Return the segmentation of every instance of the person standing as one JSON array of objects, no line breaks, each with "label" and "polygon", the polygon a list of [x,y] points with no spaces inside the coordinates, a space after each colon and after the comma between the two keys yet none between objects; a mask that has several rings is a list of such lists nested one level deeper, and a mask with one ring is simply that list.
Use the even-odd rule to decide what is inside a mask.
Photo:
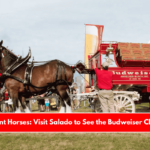
[{"label": "person standing", "polygon": [[75,106],[75,95],[71,95],[74,94],[76,94],[76,91],[73,85],[70,89],[71,99],[71,108],[74,108]]},{"label": "person standing", "polygon": [[49,112],[49,106],[50,102],[48,97],[47,99],[46,97],[45,102],[46,111]]},{"label": "person standing", "polygon": [[2,108],[1,110],[2,104],[2,98],[3,98],[1,94],[0,97],[0,112],[2,112]]},{"label": "person standing", "polygon": [[35,104],[36,102],[36,100],[35,96],[30,97],[35,99],[32,100],[32,104]]},{"label": "person standing", "polygon": [[45,103],[44,98],[44,94],[42,94],[39,96],[43,98],[44,99],[40,99],[39,102],[40,108],[40,112],[44,112],[45,110],[44,109]]},{"label": "person standing", "polygon": [[3,108],[3,112],[7,111],[6,112],[8,111],[8,98],[9,100],[8,90],[6,88],[4,94]]},{"label": "person standing", "polygon": [[106,60],[103,64],[102,62],[102,70],[99,70],[96,66],[95,57],[93,60],[93,65],[97,78],[98,82],[98,86],[99,90],[98,95],[101,105],[102,110],[105,114],[106,111],[106,113],[111,112],[111,113],[115,112],[114,105],[113,94],[112,87],[113,87],[112,83],[112,79],[113,73],[110,71],[108,71],[109,65],[109,64]]},{"label": "person standing", "polygon": [[9,93],[8,96],[9,94],[8,105],[8,112],[13,112],[13,106],[12,108],[13,103],[12,98],[11,100]]},{"label": "person standing", "polygon": [[74,86],[75,92],[74,90],[74,94],[76,94],[76,104],[77,102],[76,108],[79,108],[80,101],[79,103],[80,99],[80,96],[78,95],[80,92],[77,86]]},{"label": "person standing", "polygon": [[[0,83],[0,111],[2,111],[1,108],[1,104],[3,108],[3,106],[6,107],[3,105],[4,101],[3,102],[4,98],[5,88],[6,90],[5,85],[5,84]],[[1,72],[0,75],[1,77]]]}]

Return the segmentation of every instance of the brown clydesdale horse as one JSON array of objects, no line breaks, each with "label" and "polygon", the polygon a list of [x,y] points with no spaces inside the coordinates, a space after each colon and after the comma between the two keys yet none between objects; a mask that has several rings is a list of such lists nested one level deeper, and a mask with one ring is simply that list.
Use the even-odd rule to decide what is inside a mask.
[{"label": "brown clydesdale horse", "polygon": [[[14,79],[16,78],[21,80],[24,81],[25,74],[25,70],[26,70],[28,64],[26,63],[23,64],[16,69],[12,72],[11,71],[10,76],[5,74],[6,70],[8,70],[7,68],[11,66],[18,58],[18,57],[3,46],[2,45],[3,41],[1,41],[0,44],[0,70],[2,70],[2,78],[0,80],[4,82],[7,89],[13,102],[14,111],[16,112],[20,112],[20,110],[18,106],[18,98],[21,102],[22,106],[26,113],[27,111],[28,113],[28,109],[25,104],[25,98],[28,98],[34,94],[39,94],[37,95],[44,93],[49,89],[50,92],[52,87],[52,91],[57,93],[60,97],[61,101],[60,100],[61,106],[60,112],[72,112],[71,109],[71,101],[66,90],[70,87],[67,87],[72,84],[73,78],[73,70],[71,67],[60,61],[59,62],[61,69],[59,68],[58,70],[58,60],[53,60],[46,63],[45,64],[33,67],[31,74],[32,78],[30,83],[28,86],[28,92],[26,92],[27,85],[24,85],[23,82],[19,82],[21,81]],[[57,76],[57,81],[56,78],[56,74]]]}]

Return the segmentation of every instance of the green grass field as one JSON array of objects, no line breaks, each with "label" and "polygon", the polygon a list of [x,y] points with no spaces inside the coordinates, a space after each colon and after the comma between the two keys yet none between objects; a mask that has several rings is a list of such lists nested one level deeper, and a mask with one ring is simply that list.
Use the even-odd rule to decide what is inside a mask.
[{"label": "green grass field", "polygon": [[[89,105],[87,101],[85,101],[85,103],[82,101],[79,109],[74,110],[73,108],[72,111],[75,112],[82,112],[80,113],[87,112],[91,112],[92,114],[92,109],[88,107]],[[37,113],[41,112],[38,110],[38,106],[37,101],[36,103],[32,104],[34,103],[31,103],[31,108],[33,113]],[[56,110],[55,108],[51,110],[47,113],[56,113],[60,111],[58,110]]]},{"label": "green grass field", "polygon": [[[89,106],[89,105],[88,101],[82,101],[79,109],[74,110],[73,108],[72,110],[73,112],[84,113],[84,112],[87,113],[93,113],[93,110],[87,106]],[[150,107],[148,102],[143,102],[145,103],[135,104],[136,108],[136,112],[138,113],[143,112],[150,112],[150,108],[149,110]],[[38,110],[38,106],[37,102],[34,104],[31,103],[32,112],[35,113],[41,112]],[[48,112],[50,113],[54,113],[59,112],[59,110],[53,109]]]},{"label": "green grass field", "polygon": [[3,150],[149,150],[150,145],[149,141],[150,135],[149,133],[1,133],[0,136],[0,149]]}]

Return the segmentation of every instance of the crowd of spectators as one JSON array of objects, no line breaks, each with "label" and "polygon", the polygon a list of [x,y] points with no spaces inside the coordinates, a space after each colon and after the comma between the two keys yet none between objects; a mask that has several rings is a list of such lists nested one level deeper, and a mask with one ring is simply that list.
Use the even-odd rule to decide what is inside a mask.
[{"label": "crowd of spectators", "polygon": [[[11,98],[10,97],[7,89],[3,89],[5,90],[1,93],[0,102],[1,102],[0,105],[0,111],[4,113],[5,112],[13,112],[13,108],[12,105],[13,103]],[[1,110],[1,106],[2,104],[2,108]]]},{"label": "crowd of spectators", "polygon": [[[7,90],[8,89],[4,89],[4,90],[0,95],[0,112],[13,112],[13,104],[12,99],[11,99]],[[45,112],[46,110],[46,112],[50,111],[50,104],[51,98],[43,98],[47,96],[47,93],[45,93],[40,95],[39,95],[35,97],[31,96],[33,97],[30,97],[35,99],[33,100],[32,101],[33,106],[36,102],[37,101],[39,111],[41,112]],[[42,98],[44,99],[41,99]],[[31,110],[31,107],[30,108]]]},{"label": "crowd of spectators", "polygon": [[38,110],[41,112],[48,112],[52,109],[51,108],[52,99],[55,98],[55,102],[56,108],[58,107],[58,103],[59,99],[57,95],[55,94],[48,93],[44,93],[44,94],[39,95],[35,97],[31,97],[36,99],[34,100],[32,100],[32,102],[34,105],[37,99],[38,106]]},{"label": "crowd of spectators", "polygon": [[[34,99],[32,101],[32,105],[36,104],[37,102],[38,106],[38,110],[41,112],[48,112],[50,111],[52,107],[51,106],[51,102],[54,101],[56,102],[56,108],[59,109],[60,102],[59,100],[59,96],[56,94],[49,93],[45,93],[37,96],[33,96],[30,98]],[[1,95],[0,93],[0,112],[13,112],[13,104],[12,99],[11,99],[7,89],[4,89],[2,93]],[[70,99],[72,100],[72,105],[75,105],[75,102],[78,106],[80,97],[78,96],[74,96]],[[75,94],[79,93],[79,88],[78,90],[77,86],[73,86],[71,89],[71,94]],[[31,112],[31,102],[30,104],[30,108],[29,108]],[[54,99],[56,100],[51,100]],[[20,105],[19,106],[20,108]]]}]

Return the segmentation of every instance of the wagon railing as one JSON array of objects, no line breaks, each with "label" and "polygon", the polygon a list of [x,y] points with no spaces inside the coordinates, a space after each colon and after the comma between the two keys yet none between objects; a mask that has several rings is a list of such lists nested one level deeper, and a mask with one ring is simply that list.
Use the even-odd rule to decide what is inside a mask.
[{"label": "wagon railing", "polygon": [[[120,113],[134,113],[135,111],[135,106],[134,101],[139,101],[140,97],[140,93],[139,95],[138,92],[134,91],[113,91],[114,95],[114,102],[115,112]],[[89,100],[89,98],[93,98],[91,99],[95,100],[95,98],[98,94],[98,91],[94,91],[96,92],[84,93],[74,94],[70,94],[70,97],[76,96],[80,96],[85,97],[79,100],[80,102],[84,100]],[[98,102],[98,98],[97,96],[97,100]],[[77,109],[79,107],[78,105]]]}]

